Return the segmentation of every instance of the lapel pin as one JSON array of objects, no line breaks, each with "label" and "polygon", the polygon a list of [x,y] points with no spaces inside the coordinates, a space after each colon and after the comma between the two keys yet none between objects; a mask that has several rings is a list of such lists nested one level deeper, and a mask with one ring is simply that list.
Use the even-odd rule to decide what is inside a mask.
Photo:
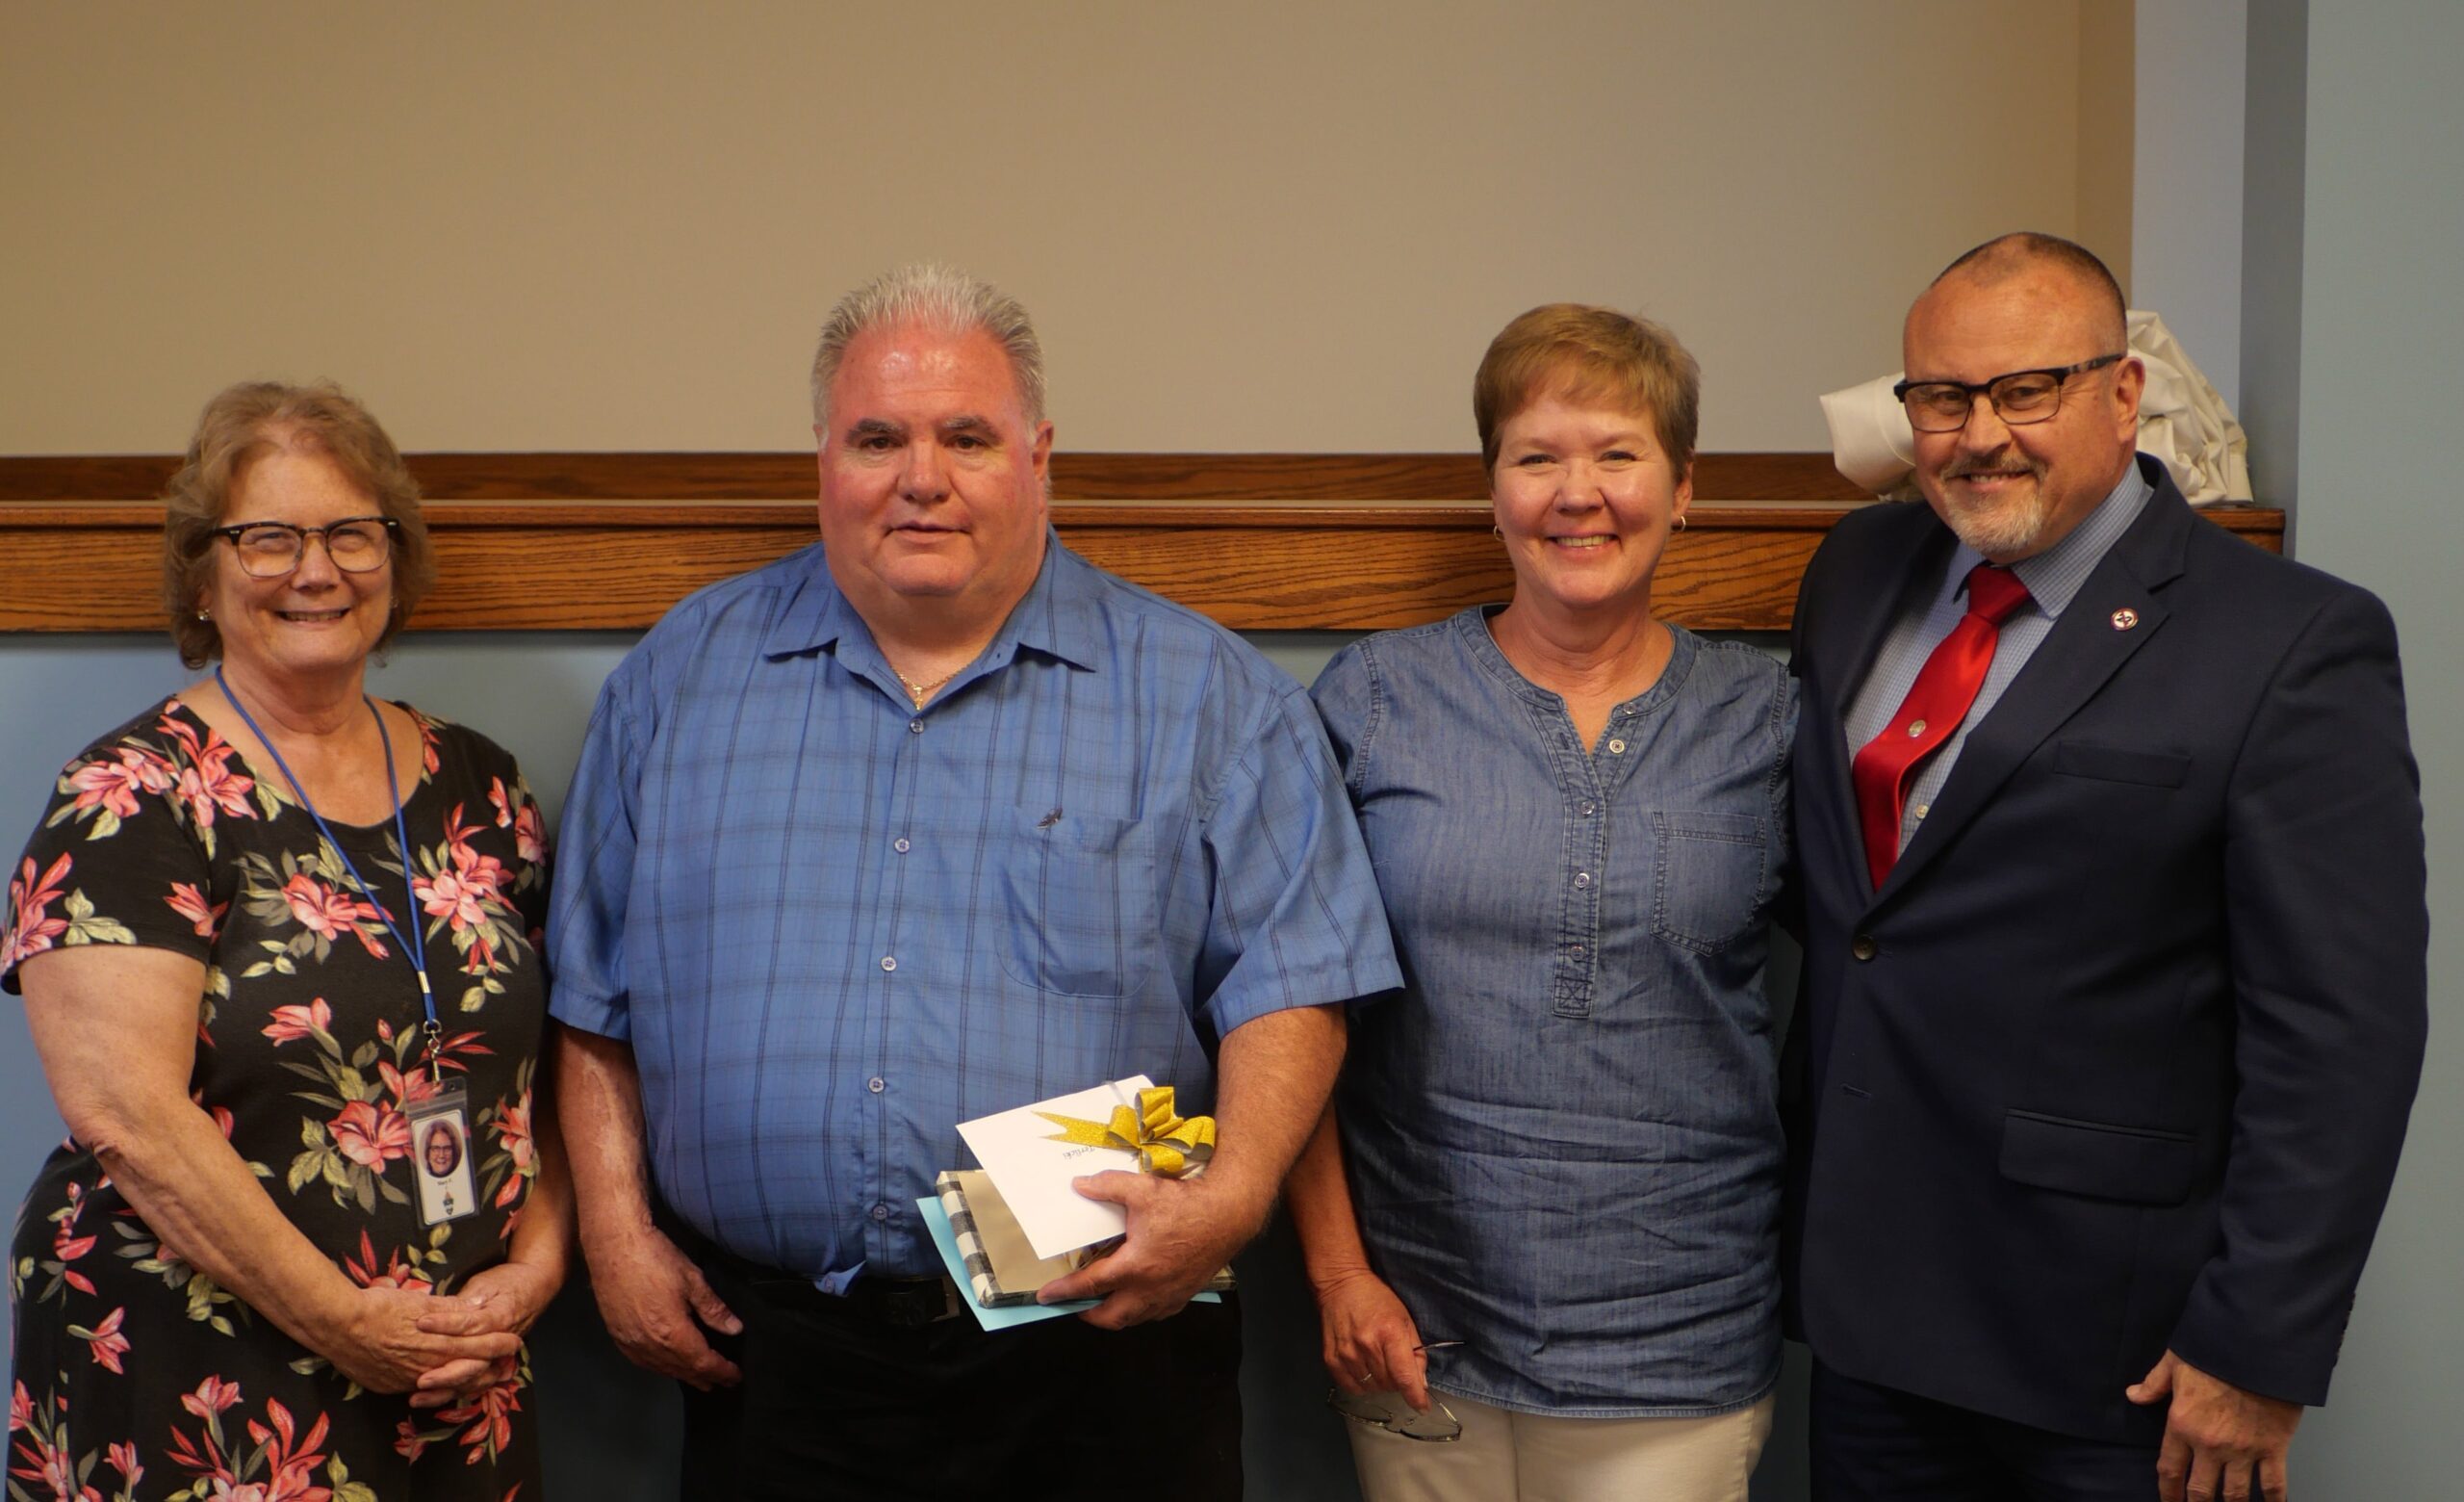
[{"label": "lapel pin", "polygon": [[2134,628],[2139,622],[2139,616],[2134,609],[2124,608],[2114,611],[2110,618],[2113,629],[2118,632],[2125,632]]}]

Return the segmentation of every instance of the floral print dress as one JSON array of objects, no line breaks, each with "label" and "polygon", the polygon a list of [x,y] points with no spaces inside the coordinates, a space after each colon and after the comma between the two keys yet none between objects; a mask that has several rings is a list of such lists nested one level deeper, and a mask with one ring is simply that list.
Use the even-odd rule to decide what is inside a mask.
[{"label": "floral print dress", "polygon": [[[72,945],[133,944],[192,953],[206,966],[191,1090],[283,1212],[355,1282],[451,1292],[474,1273],[503,1258],[537,1166],[529,1128],[546,993],[537,950],[547,896],[541,816],[510,756],[475,732],[420,715],[425,770],[404,802],[415,914],[403,913],[405,859],[392,824],[332,829],[375,892],[362,894],[277,770],[264,776],[185,706],[167,700],[73,760],[9,885],[0,940],[0,984],[18,991],[17,966],[30,955]],[[413,1411],[404,1397],[365,1391],[163,1245],[85,1148],[70,1140],[51,1153],[18,1216],[8,1264],[14,1358],[6,1468],[11,1502],[232,1498],[254,1502],[538,1496],[526,1352],[515,1378],[456,1408]],[[430,1094],[417,981],[370,896],[398,924],[421,922],[443,1029],[444,1069],[467,1090],[478,1213],[428,1229],[416,1209],[409,1109]]]}]

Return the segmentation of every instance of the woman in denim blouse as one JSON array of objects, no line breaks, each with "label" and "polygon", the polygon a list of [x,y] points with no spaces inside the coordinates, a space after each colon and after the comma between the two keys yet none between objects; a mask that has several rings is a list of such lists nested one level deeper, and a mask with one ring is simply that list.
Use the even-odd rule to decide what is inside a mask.
[{"label": "woman in denim blouse", "polygon": [[1780,1356],[1775,1240],[1783,1160],[1770,1009],[1763,994],[1767,915],[1787,860],[1785,762],[1796,706],[1784,669],[1751,647],[1705,641],[1651,615],[1653,573],[1690,502],[1699,367],[1663,328],[1607,309],[1557,304],[1527,312],[1499,334],[1479,368],[1474,397],[1497,523],[1517,578],[1512,600],[1423,628],[1373,634],[1338,654],[1313,688],[1375,864],[1405,976],[1401,993],[1358,1014],[1345,1077],[1288,1190],[1323,1321],[1323,1350],[1369,1497],[1741,1499],[1767,1432]]}]

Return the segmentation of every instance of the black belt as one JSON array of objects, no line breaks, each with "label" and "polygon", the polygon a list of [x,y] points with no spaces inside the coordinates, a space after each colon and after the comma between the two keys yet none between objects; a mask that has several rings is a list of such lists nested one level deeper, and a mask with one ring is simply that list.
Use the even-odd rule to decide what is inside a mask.
[{"label": "black belt", "polygon": [[964,1313],[961,1291],[948,1276],[906,1278],[860,1275],[843,1295],[824,1291],[804,1275],[754,1262],[707,1240],[679,1222],[670,1221],[667,1230],[693,1259],[749,1285],[757,1296],[771,1303],[821,1315],[895,1328],[920,1328]]}]

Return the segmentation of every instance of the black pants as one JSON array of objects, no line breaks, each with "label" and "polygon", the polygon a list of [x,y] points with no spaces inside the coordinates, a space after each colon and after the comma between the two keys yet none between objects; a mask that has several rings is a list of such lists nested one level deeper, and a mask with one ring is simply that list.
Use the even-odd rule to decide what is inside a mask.
[{"label": "black pants", "polygon": [[1810,1403],[1812,1494],[1816,1502],[2151,1502],[2157,1495],[2157,1447],[2061,1435],[1844,1376],[1816,1361]]},{"label": "black pants", "polygon": [[1097,1329],[1073,1316],[988,1333],[966,1312],[925,1324],[896,1324],[874,1304],[824,1294],[800,1278],[755,1269],[702,1245],[690,1247],[715,1289],[745,1324],[743,1334],[714,1341],[744,1374],[740,1386],[705,1393],[684,1389],[685,1436],[681,1496],[686,1499],[956,1499],[1101,1498],[1241,1499],[1238,1304],[1192,1305],[1178,1316],[1118,1333]]}]

